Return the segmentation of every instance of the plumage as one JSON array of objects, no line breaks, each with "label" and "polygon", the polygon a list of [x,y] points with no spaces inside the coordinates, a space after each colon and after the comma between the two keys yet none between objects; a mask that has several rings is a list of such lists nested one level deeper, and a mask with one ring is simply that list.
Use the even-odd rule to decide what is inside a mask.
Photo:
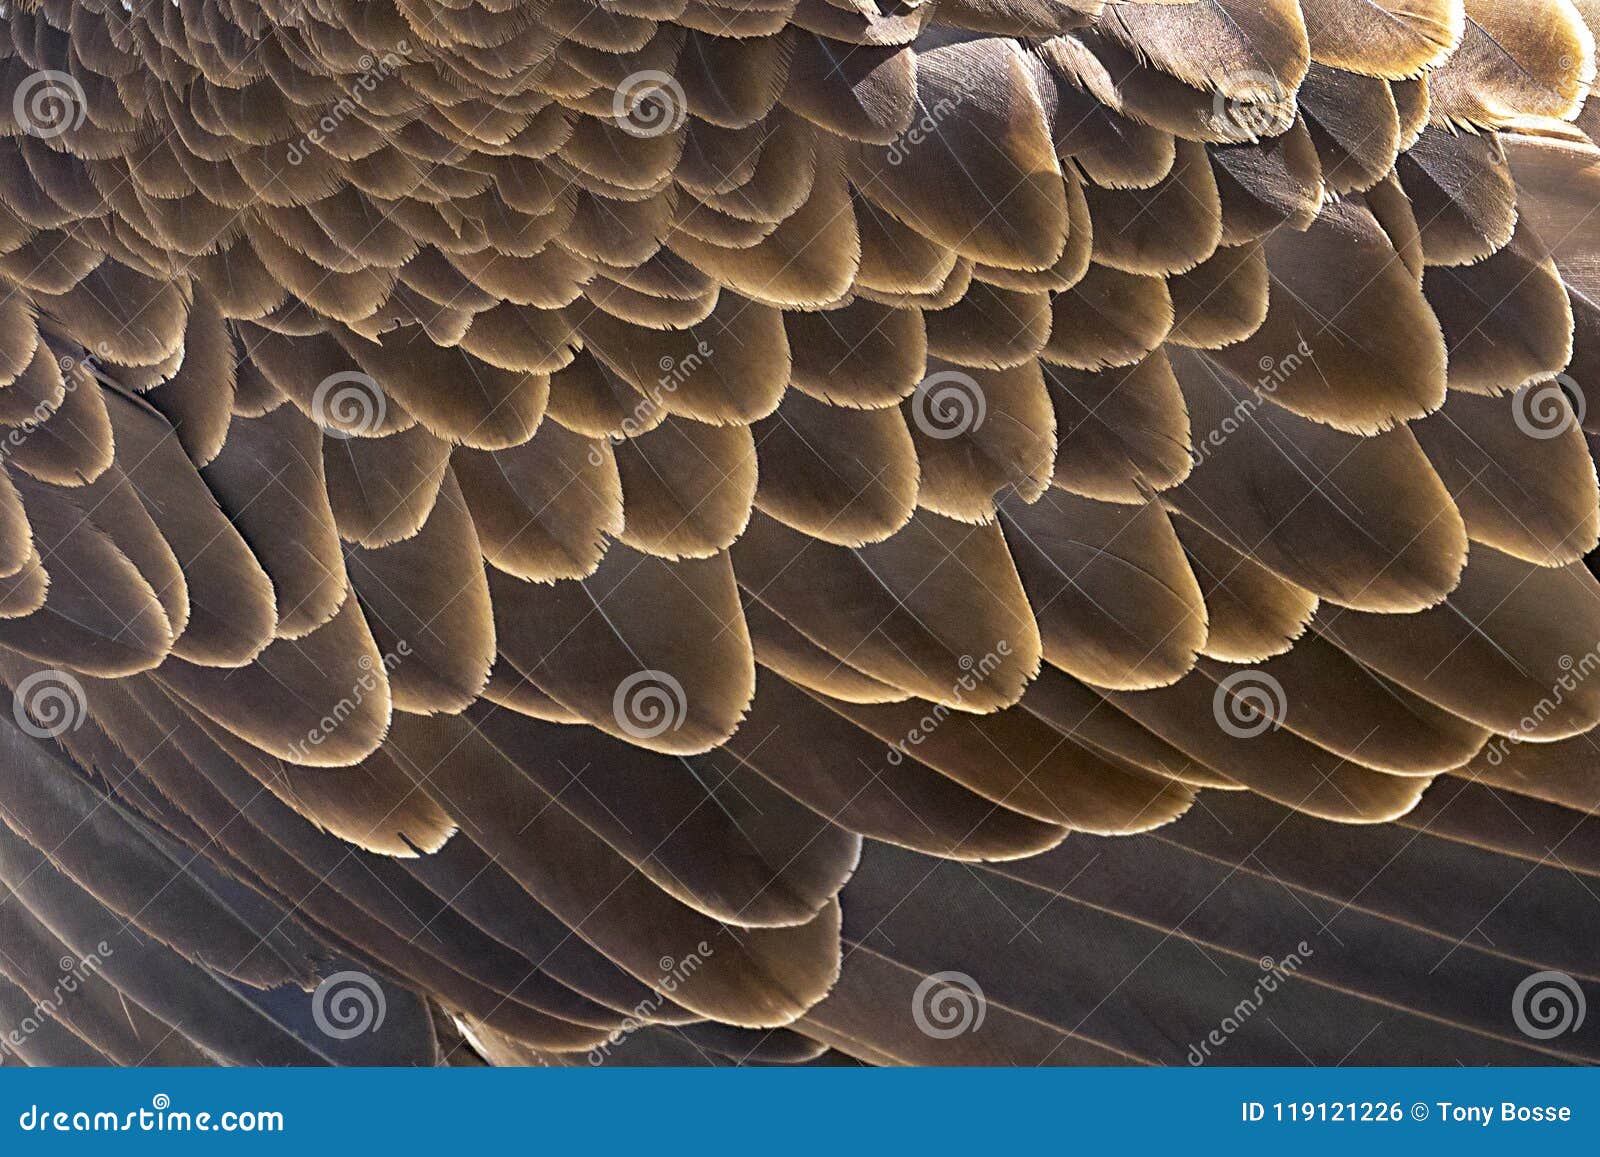
[{"label": "plumage", "polygon": [[[836,0],[182,0],[12,0],[0,15],[0,678],[14,699],[0,730],[0,1022],[28,1016],[66,960],[103,956],[70,1008],[0,1057],[5,1064],[777,1064],[1594,1063],[1593,1038],[1526,1036],[1504,1005],[1525,975],[1555,968],[1591,984],[1600,725],[1600,277],[1594,0]],[[383,1033],[329,1036],[312,1015],[320,981],[362,975],[388,1011]],[[973,981],[983,1032],[930,1033],[914,1003],[952,973]],[[1295,950],[1272,1012],[1211,1043],[1265,964]]]}]

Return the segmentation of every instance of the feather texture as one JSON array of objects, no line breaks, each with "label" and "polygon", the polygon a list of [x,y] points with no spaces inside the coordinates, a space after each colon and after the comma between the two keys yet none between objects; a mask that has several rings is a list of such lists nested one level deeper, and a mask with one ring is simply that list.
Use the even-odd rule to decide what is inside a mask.
[{"label": "feather texture", "polygon": [[[173,5],[13,0],[0,23],[0,673],[16,710],[0,719],[0,1019],[26,1015],[65,957],[106,956],[70,1010],[0,1059],[36,1064],[1182,1063],[1272,952],[1321,927],[1274,1009],[1217,1054],[1229,1062],[1595,1061],[1592,1040],[1519,1035],[1503,996],[1537,968],[1593,980],[1596,777],[1600,399],[1600,183],[1593,0],[958,0],[890,5],[824,0],[187,0]],[[307,1002],[335,972],[366,974],[395,1027],[353,1041],[319,1032]],[[908,1011],[919,986],[956,969],[987,994],[983,1034],[924,1034]]]}]

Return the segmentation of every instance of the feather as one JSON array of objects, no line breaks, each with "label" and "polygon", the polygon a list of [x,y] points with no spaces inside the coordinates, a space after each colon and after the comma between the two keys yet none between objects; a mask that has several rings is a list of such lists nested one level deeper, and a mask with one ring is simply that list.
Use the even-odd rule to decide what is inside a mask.
[{"label": "feather", "polygon": [[546,376],[502,369],[476,357],[464,349],[449,350],[436,347],[414,326],[369,343],[347,331],[334,333],[346,351],[378,385],[380,398],[389,392],[436,437],[482,449],[499,449],[526,440],[538,426],[549,391]]},{"label": "feather", "polygon": [[1237,551],[1193,521],[1179,517],[1172,522],[1201,590],[1207,610],[1208,632],[1203,653],[1216,660],[1238,664],[1258,663],[1289,651],[1308,626],[1319,605],[1318,597],[1273,572],[1248,555]]},{"label": "feather", "polygon": [[1175,683],[1192,669],[1207,637],[1205,602],[1165,512],[1158,505],[1116,506],[1052,490],[1031,507],[1010,500],[1001,508],[1004,530],[1044,640],[1044,660],[1087,683],[1106,689],[1139,690]]},{"label": "feather", "polygon": [[1295,92],[1310,61],[1307,34],[1298,3],[1281,0],[1250,4],[1237,0],[1197,0],[1192,4],[1175,5],[1143,4],[1117,9],[1101,28],[1193,88],[1218,91],[1230,99],[1253,99],[1258,88],[1277,95]]},{"label": "feather", "polygon": [[436,501],[451,454],[450,447],[418,425],[406,431],[379,438],[323,436],[322,453],[328,498],[341,538],[373,549],[412,537],[420,530]]},{"label": "feather", "polygon": [[1414,205],[1426,259],[1430,266],[1468,265],[1483,260],[1510,242],[1517,218],[1517,197],[1511,174],[1493,138],[1477,134],[1458,134],[1430,128],[1397,162],[1397,174]]},{"label": "feather", "polygon": [[[682,952],[680,945],[708,944],[700,965],[673,996],[688,1007],[735,1025],[770,1027],[793,1020],[824,991],[837,973],[836,938],[838,902],[830,902],[816,919],[792,929],[754,929],[733,937],[725,927],[683,906],[649,884],[559,805],[551,808],[551,797],[508,767],[488,759],[469,761],[458,754],[464,740],[469,751],[478,750],[470,731],[450,718],[432,721],[403,716],[408,748],[436,768],[428,788],[456,800],[506,867],[539,898],[639,980],[657,976],[662,951]],[[540,855],[539,846],[563,848],[560,858]]]},{"label": "feather", "polygon": [[1449,381],[1452,389],[1483,394],[1501,393],[1554,376],[1565,369],[1573,354],[1573,309],[1553,260],[1529,229],[1519,226],[1507,246],[1475,265],[1431,269],[1424,274],[1423,290],[1442,328],[1449,347]]},{"label": "feather", "polygon": [[183,450],[172,428],[150,406],[111,390],[105,396],[121,462],[130,483],[182,568],[189,595],[189,614],[183,633],[173,643],[174,654],[192,663],[222,667],[248,662],[272,640],[277,623],[272,583],[234,525],[230,523]]},{"label": "feather", "polygon": [[486,684],[496,651],[493,615],[476,528],[453,472],[447,470],[433,508],[418,535],[372,551],[355,545],[346,547],[346,567],[350,583],[387,671],[394,708],[415,713],[460,712],[473,702]]},{"label": "feather", "polygon": [[[13,773],[2,801],[6,826],[34,847],[49,847],[52,864],[120,917],[120,926],[105,933],[120,932],[132,926],[194,961],[261,988],[310,978],[311,962],[286,958],[279,946],[266,941],[204,883],[199,874],[185,871],[183,851],[79,776],[58,756],[53,758],[10,720],[0,737]],[[93,870],[96,855],[116,854],[120,868],[112,874]]]},{"label": "feather", "polygon": [[1041,269],[1056,263],[1069,229],[1064,189],[1040,100],[1018,51],[1008,40],[986,39],[943,45],[918,53],[917,110],[936,125],[939,131],[915,142],[907,135],[888,147],[858,146],[850,177],[861,194],[928,238],[973,259],[1008,268]]},{"label": "feather", "polygon": [[[1264,244],[1270,282],[1268,311],[1263,323],[1248,339],[1215,352],[1213,359],[1245,381],[1255,380],[1265,372],[1277,384],[1269,392],[1274,404],[1342,431],[1370,433],[1434,411],[1443,402],[1446,383],[1446,345],[1429,305],[1370,212],[1347,201],[1326,207],[1308,231],[1278,230]],[[1281,369],[1297,353],[1307,364],[1286,376]]]},{"label": "feather", "polygon": [[[1128,834],[1157,828],[1184,813],[1193,801],[1193,792],[1171,781],[1149,775],[1069,741],[1035,716],[1019,707],[983,716],[959,713],[930,727],[926,720],[940,720],[927,703],[911,700],[904,703],[874,706],[840,705],[835,710],[888,745],[913,748],[918,760],[996,804],[1072,831]],[[1006,759],[994,759],[995,749],[1009,753]]]},{"label": "feather", "polygon": [[537,581],[584,577],[593,572],[606,548],[606,537],[622,531],[622,495],[613,453],[605,442],[574,433],[553,420],[542,424],[533,438],[519,446],[494,452],[457,448],[450,454],[451,469],[459,482],[483,556],[497,568],[522,580]]},{"label": "feather", "polygon": [[1412,78],[1443,63],[1460,43],[1466,20],[1461,0],[1426,0],[1422,3],[1388,0],[1301,0],[1313,59],[1325,65],[1348,72],[1393,79]]},{"label": "feather", "polygon": [[[1172,359],[1196,432],[1194,441],[1211,451],[1169,499],[1180,512],[1238,550],[1322,598],[1379,611],[1417,611],[1437,604],[1456,586],[1466,561],[1466,536],[1459,512],[1408,430],[1398,429],[1363,439],[1299,417],[1257,396],[1198,354],[1174,350]],[[1327,527],[1359,524],[1363,530],[1331,538]]]},{"label": "feather", "polygon": [[176,659],[163,665],[155,678],[193,709],[235,735],[279,758],[314,766],[343,767],[359,762],[377,748],[388,728],[392,707],[385,655],[379,652],[359,606],[348,598],[334,617],[302,638],[274,641],[246,666],[218,669]]},{"label": "feather", "polygon": [[1310,133],[1301,118],[1285,133],[1261,142],[1211,150],[1223,215],[1223,244],[1234,244],[1261,238],[1284,223],[1302,231],[1316,219],[1323,194],[1320,160]]},{"label": "feather", "polygon": [[[1430,776],[1464,766],[1484,748],[1490,734],[1360,667],[1322,639],[1315,637],[1302,640],[1283,655],[1257,665],[1246,680],[1232,679],[1238,669],[1206,659],[1199,669],[1238,703],[1258,682],[1279,688],[1285,707],[1276,724],[1356,765],[1400,776]],[[1234,706],[1228,714],[1242,713],[1242,706]]]},{"label": "feather", "polygon": [[1159,350],[1129,368],[1087,372],[1046,365],[1045,376],[1055,412],[1059,443],[1052,484],[1072,493],[1106,502],[1141,503],[1148,492],[1168,490],[1188,476],[1191,468],[1189,415],[1166,355]]},{"label": "feather", "polygon": [[[100,384],[90,370],[69,362],[61,374],[62,388],[60,403],[42,420],[29,417],[11,436],[8,458],[20,469],[40,480],[68,488],[94,482],[113,464],[114,452],[112,428]],[[21,379],[4,393],[26,396]],[[48,345],[39,344],[48,362],[51,357]]]},{"label": "feather", "polygon": [[781,675],[787,681],[805,690],[819,692],[831,698],[849,702],[875,703],[900,701],[908,697],[906,693],[873,679],[843,661],[834,658],[800,633],[764,604],[747,596],[742,603],[758,666]]},{"label": "feather", "polygon": [[[173,627],[149,582],[111,539],[84,516],[84,511],[63,492],[26,479],[19,488],[28,507],[38,562],[49,582],[37,612],[0,621],[0,643],[42,663],[63,665],[90,674],[127,674],[152,668],[167,656],[173,645]],[[6,600],[33,602],[40,575],[22,567],[7,581]]]},{"label": "feather", "polygon": [[[972,665],[1006,645],[984,680],[965,697],[965,710],[991,711],[1014,702],[1039,665],[1041,651],[1037,627],[997,526],[966,526],[943,517],[918,512],[901,532],[882,543],[851,549],[817,543],[760,514],[732,550],[741,585],[819,646],[881,681],[936,702],[947,701]],[[954,602],[965,608],[960,615],[941,614],[941,606]]]},{"label": "feather", "polygon": [[1132,365],[1145,359],[1157,349],[1170,333],[1175,320],[1173,301],[1164,278],[1125,273],[1100,264],[1091,264],[1084,278],[1065,291],[1052,296],[1053,320],[1049,341],[1040,356],[1043,361],[1077,370],[1101,370]]},{"label": "feather", "polygon": [[1522,113],[1569,119],[1576,114],[1595,79],[1595,40],[1572,0],[1551,0],[1536,10],[1501,0],[1467,0],[1465,29],[1458,49],[1429,79],[1434,122],[1464,127],[1499,128]]},{"label": "feather", "polygon": [[1186,272],[1211,257],[1222,237],[1221,203],[1216,180],[1204,146],[1188,141],[1179,143],[1173,169],[1159,182],[1148,189],[1104,190],[1091,184],[1083,189],[1093,221],[1093,258],[1100,264],[1130,273],[1159,276]]},{"label": "feather", "polygon": [[[1312,627],[1371,668],[1467,720],[1501,734],[1518,733],[1544,743],[1586,732],[1600,722],[1594,695],[1580,685],[1551,707],[1551,687],[1563,685],[1572,664],[1592,646],[1586,639],[1597,627],[1589,622],[1584,602],[1576,602],[1561,619],[1527,618],[1523,608],[1592,588],[1596,580],[1580,565],[1541,568],[1478,545],[1458,587],[1441,606],[1397,620],[1361,612],[1324,608]],[[1438,662],[1448,652],[1450,663]]]},{"label": "feather", "polygon": [[[736,728],[753,690],[754,664],[727,554],[669,562],[618,544],[610,548],[594,574],[583,580],[539,587],[491,570],[489,578],[501,654],[535,686],[600,730],[664,753],[695,754],[716,746]],[[692,618],[700,644],[692,652],[671,647],[677,629]]]},{"label": "feather", "polygon": [[925,322],[920,310],[894,307],[861,296],[838,308],[815,312],[786,311],[782,317],[792,356],[792,385],[799,391],[829,404],[874,409],[891,407],[912,392],[923,377],[927,347]]},{"label": "feather", "polygon": [[[1005,859],[1034,854],[1058,843],[1067,831],[997,804],[919,761],[915,750],[896,754],[834,710],[768,672],[761,677],[748,724],[731,741],[729,750],[782,790],[815,811],[875,839],[964,861]],[[804,733],[803,743],[788,737]]]},{"label": "feather", "polygon": [[859,853],[860,839],[805,810],[749,771],[727,760],[685,760],[649,753],[621,741],[601,740],[609,758],[595,762],[584,752],[594,740],[582,729],[523,723],[502,712],[474,708],[466,718],[496,756],[541,787],[669,895],[712,918],[749,928],[795,927],[809,922],[832,900],[848,876]]},{"label": "feather", "polygon": [[633,549],[667,558],[708,558],[725,550],[742,532],[747,523],[756,486],[756,457],[752,429],[736,425],[722,427],[670,416],[657,428],[616,443],[613,450],[620,482],[623,518],[617,537]]},{"label": "feather", "polygon": [[1266,319],[1270,301],[1269,274],[1264,247],[1255,242],[1219,248],[1214,255],[1191,270],[1166,279],[1176,317],[1169,337],[1174,344],[1203,349],[1218,349],[1254,335]]},{"label": "feather", "polygon": [[1323,179],[1330,191],[1341,195],[1371,187],[1391,171],[1400,148],[1401,120],[1390,88],[1387,82],[1313,64],[1296,96],[1319,155]]},{"label": "feather", "polygon": [[910,520],[917,503],[920,472],[917,449],[903,416],[896,409],[862,410],[819,402],[797,391],[788,395],[776,413],[752,427],[760,468],[754,503],[763,513],[811,537],[840,546],[853,547],[889,538]]},{"label": "feather", "polygon": [[[1412,427],[1421,445],[1461,511],[1470,538],[1537,565],[1558,566],[1574,563],[1600,545],[1600,494],[1595,481],[1593,460],[1557,383],[1552,381],[1510,398],[1490,399],[1453,391],[1443,410]],[[1540,419],[1547,406],[1555,406],[1556,420],[1553,428]]]},{"label": "feather", "polygon": [[585,318],[578,328],[593,355],[648,400],[669,413],[714,424],[746,423],[769,414],[777,405],[787,382],[790,358],[780,311],[724,292],[711,316],[703,323],[681,331],[651,332],[596,312]]},{"label": "feather", "polygon": [[[1600,394],[1600,115],[1592,104],[1598,0],[539,0],[123,4],[22,0],[0,22],[0,459],[0,673],[18,708],[0,727],[0,1017],[29,1018],[65,965],[101,956],[71,1005],[0,1055],[9,1064],[709,1065],[1594,1062],[1592,1041],[1517,1034],[1502,999],[1535,971],[1597,983],[1588,888],[1600,878],[1596,791]],[[344,1040],[319,1030],[317,985],[365,973],[386,1023]],[[982,1032],[925,1033],[923,1001],[949,1005],[954,972],[969,980]],[[32,125],[40,74],[71,79],[81,118]],[[1266,1019],[1235,1014],[1288,950]]]},{"label": "feather", "polygon": [[1038,362],[1031,361],[1017,369],[964,371],[936,359],[929,359],[929,373],[912,397],[902,404],[922,474],[917,504],[928,511],[964,522],[988,521],[1003,493],[1014,493],[1026,502],[1037,498],[1048,486],[1054,467],[1056,443],[1054,413]]}]

